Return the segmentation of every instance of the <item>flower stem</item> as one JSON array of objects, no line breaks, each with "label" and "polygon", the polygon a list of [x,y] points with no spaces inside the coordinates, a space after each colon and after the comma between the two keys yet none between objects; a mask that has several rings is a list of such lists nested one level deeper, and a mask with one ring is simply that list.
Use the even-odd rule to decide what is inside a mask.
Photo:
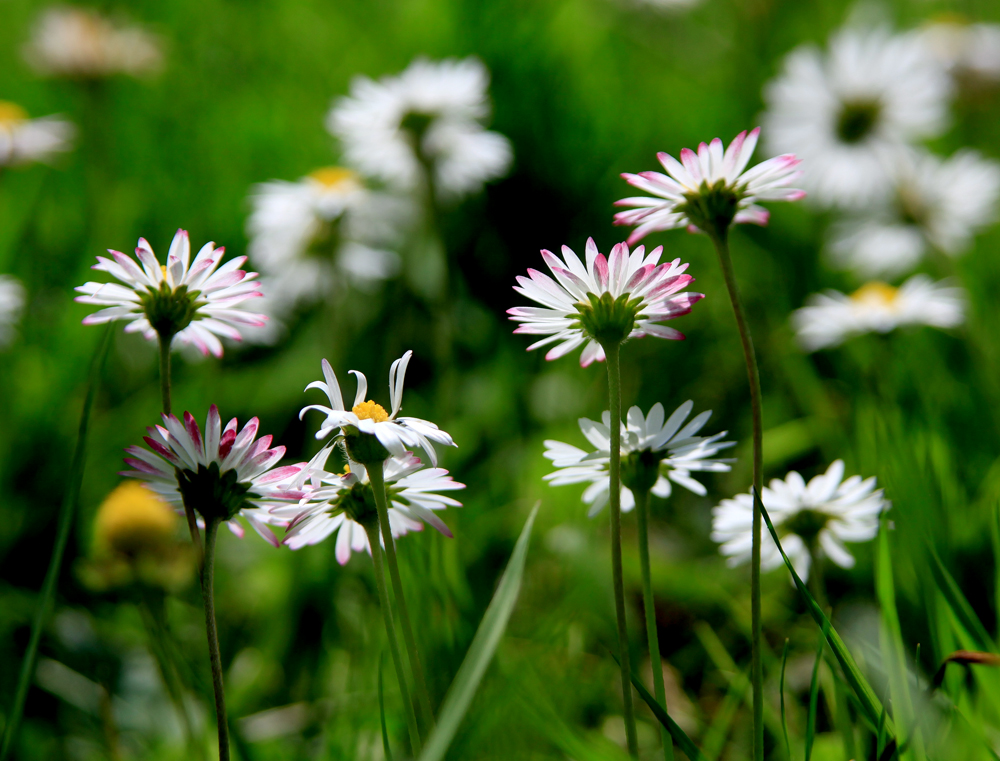
[{"label": "flower stem", "polygon": [[610,428],[611,441],[610,452],[610,502],[613,581],[623,696],[623,705],[628,751],[634,757],[638,757],[638,747],[632,693],[623,579],[621,542],[620,477],[621,417],[620,342],[609,342],[602,345],[606,354],[609,384]]},{"label": "flower stem", "polygon": [[404,669],[396,638],[388,594],[385,582],[382,561],[382,554],[377,523],[369,521],[363,524],[369,541],[374,568],[376,584],[390,650],[396,672],[403,701],[411,744],[412,756],[419,756],[421,748],[421,741],[411,695],[406,681]]},{"label": "flower stem", "polygon": [[762,464],[762,403],[759,374],[751,336],[734,271],[728,244],[728,228],[720,224],[718,229],[708,231],[716,248],[740,335],[749,381],[752,413],[753,479],[754,500],[752,529],[751,582],[751,606],[752,628],[751,673],[753,704],[753,761],[763,761],[763,676],[761,646],[761,602],[760,579],[761,547],[761,495],[763,483]]},{"label": "flower stem", "polygon": [[388,563],[390,577],[397,606],[405,645],[419,703],[428,727],[433,728],[434,720],[432,706],[416,644],[405,599],[389,520],[387,499],[382,463],[367,466],[369,478],[374,494],[378,512],[379,523]]},{"label": "flower stem", "polygon": [[[648,525],[648,516],[650,495],[649,491],[634,490],[637,517],[644,606],[648,644],[653,677],[654,694],[657,701],[666,711],[665,687],[658,638],[654,600],[652,589],[649,554]],[[673,761],[674,757],[673,740],[665,727],[661,725],[661,736],[665,761]]]},{"label": "flower stem", "polygon": [[203,602],[205,611],[206,629],[209,651],[216,711],[219,745],[219,761],[230,761],[229,733],[225,703],[222,667],[215,613],[214,598],[214,566],[216,539],[221,518],[213,518],[208,523],[205,530],[205,542],[201,578]]}]

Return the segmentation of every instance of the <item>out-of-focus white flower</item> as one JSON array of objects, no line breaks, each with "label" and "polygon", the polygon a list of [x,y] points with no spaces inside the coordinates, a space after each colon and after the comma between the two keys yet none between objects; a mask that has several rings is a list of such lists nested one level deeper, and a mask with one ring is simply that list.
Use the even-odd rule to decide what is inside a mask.
[{"label": "out-of-focus white flower", "polygon": [[365,77],[357,77],[351,85],[351,96],[339,99],[328,115],[327,127],[342,143],[347,162],[366,175],[383,181],[392,187],[408,191],[420,186],[429,168],[436,193],[442,198],[456,198],[478,191],[484,183],[505,175],[513,158],[510,143],[502,134],[485,130],[482,123],[489,115],[490,107],[487,93],[489,74],[484,65],[475,58],[434,62],[419,57],[401,74],[382,78],[377,82]]},{"label": "out-of-focus white flower", "polygon": [[5,348],[11,344],[16,337],[17,333],[16,327],[20,319],[25,302],[25,294],[23,285],[14,277],[7,275],[0,275],[0,349]]},{"label": "out-of-focus white flower", "polygon": [[897,288],[882,282],[869,282],[849,296],[833,290],[809,297],[807,305],[793,312],[792,321],[800,343],[807,352],[835,346],[854,336],[870,332],[886,333],[905,325],[928,325],[941,328],[957,327],[964,321],[965,291],[947,281],[935,282],[925,275],[919,274],[913,276]]},{"label": "out-of-focus white flower", "polygon": [[25,51],[26,60],[39,72],[46,75],[76,78],[95,78],[121,74],[139,76],[157,71],[162,66],[162,53],[157,38],[137,26],[116,24],[92,10],[57,5],[46,10],[41,14]]},{"label": "out-of-focus white flower", "polygon": [[894,167],[900,151],[914,141],[939,135],[946,125],[951,79],[915,33],[892,35],[881,29],[864,31],[848,28],[837,33],[831,40],[826,55],[809,44],[788,54],[781,74],[764,88],[768,109],[764,117],[768,149],[774,153],[792,152],[805,162],[804,186],[819,204],[844,208],[860,208],[885,199],[891,194]]},{"label": "out-of-focus white flower", "polygon": [[829,250],[835,262],[856,271],[864,277],[898,275],[914,267],[931,247],[953,257],[964,252],[970,245],[974,234],[996,220],[998,198],[1000,194],[1000,165],[971,150],[962,150],[945,161],[924,151],[902,155],[896,170],[895,196],[890,204],[876,206],[863,213],[848,217],[831,227]]},{"label": "out-of-focus white flower", "polygon": [[755,201],[794,201],[805,197],[804,191],[787,187],[803,174],[796,167],[802,162],[791,154],[774,157],[744,172],[757,143],[760,129],[756,128],[749,133],[740,132],[724,152],[722,141],[716,137],[710,144],[700,143],[697,153],[687,148],[680,150],[680,162],[662,151],[656,155],[669,176],[656,172],[621,175],[629,184],[656,197],[632,197],[617,201],[615,205],[635,208],[615,214],[615,225],[637,226],[626,242],[631,246],[651,232],[687,227],[696,231],[724,220],[726,224],[752,223],[766,226],[770,213]]},{"label": "out-of-focus white flower", "polygon": [[0,167],[11,165],[45,161],[56,154],[70,150],[76,130],[72,123],[58,117],[53,116],[31,119],[25,110],[16,104],[0,100]]},{"label": "out-of-focus white flower", "polygon": [[[784,480],[774,479],[763,489],[762,500],[788,557],[800,578],[807,580],[814,553],[820,552],[841,568],[852,568],[855,560],[843,543],[870,541],[877,534],[880,514],[891,507],[880,489],[875,491],[876,479],[853,476],[844,480],[844,463],[839,459],[831,464],[826,473],[815,477],[807,485],[799,473],[791,471]],[[753,510],[753,498],[751,493],[724,500],[713,511],[712,540],[721,544],[720,551],[733,566],[748,562],[751,557]],[[762,531],[761,568],[766,571],[782,566],[783,560],[767,528]]]},{"label": "out-of-focus white flower", "polygon": [[955,76],[987,80],[1000,80],[1000,25],[984,23],[966,23],[957,19],[932,23],[919,30],[920,38],[936,58]]},{"label": "out-of-focus white flower", "polygon": [[[706,437],[696,436],[711,416],[711,411],[703,412],[683,426],[693,407],[693,403],[687,400],[664,423],[664,409],[661,403],[654,404],[646,418],[638,406],[630,407],[621,434],[622,511],[629,511],[635,507],[634,489],[645,489],[660,497],[671,496],[671,480],[702,496],[707,493],[705,487],[690,475],[694,471],[722,472],[731,470],[731,459],[720,459],[715,456],[723,449],[734,446],[735,442],[721,440],[727,432]],[[581,431],[596,449],[590,453],[569,444],[546,439],[544,456],[552,461],[557,470],[543,477],[554,486],[581,483],[589,484],[582,497],[584,503],[590,505],[589,518],[597,515],[607,503],[610,495],[610,413],[605,411],[601,424],[583,417],[579,421]]]}]

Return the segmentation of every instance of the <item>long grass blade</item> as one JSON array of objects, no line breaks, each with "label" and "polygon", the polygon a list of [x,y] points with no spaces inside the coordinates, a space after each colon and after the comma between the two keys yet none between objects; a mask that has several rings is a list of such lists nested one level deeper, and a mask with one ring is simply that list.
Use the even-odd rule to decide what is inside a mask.
[{"label": "long grass blade", "polygon": [[782,659],[779,683],[780,708],[782,729],[786,748],[787,759],[792,759],[786,718],[784,687],[785,676],[789,647],[789,639],[786,638],[783,646]]},{"label": "long grass blade", "polygon": [[820,637],[811,677],[805,743],[805,761],[810,761],[815,736],[818,705],[819,681],[819,671],[822,660],[822,653],[825,642],[825,633]]},{"label": "long grass blade", "polygon": [[519,594],[532,527],[539,507],[536,503],[527,521],[516,544],[507,567],[464,659],[442,704],[437,725],[429,737],[419,761],[440,761],[444,756],[474,696],[476,691],[502,637]]},{"label": "long grass blade", "polygon": [[944,565],[934,547],[927,545],[932,559],[930,569],[940,590],[961,624],[974,639],[978,650],[996,652],[996,645],[987,632],[955,580]]},{"label": "long grass blade", "polygon": [[391,750],[387,728],[384,700],[383,679],[383,654],[380,653],[378,667],[378,700],[380,716],[381,730],[384,754],[386,761],[393,761],[393,756]]}]

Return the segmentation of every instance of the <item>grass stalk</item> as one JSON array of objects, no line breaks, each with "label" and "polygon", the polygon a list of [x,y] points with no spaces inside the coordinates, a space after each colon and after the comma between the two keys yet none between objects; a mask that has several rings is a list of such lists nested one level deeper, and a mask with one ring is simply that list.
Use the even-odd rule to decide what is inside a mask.
[{"label": "grass stalk", "polygon": [[205,535],[205,545],[202,561],[201,583],[213,685],[217,721],[220,761],[229,761],[230,757],[229,731],[225,703],[223,675],[214,604],[214,564],[217,533],[222,518],[213,518],[206,524]]}]

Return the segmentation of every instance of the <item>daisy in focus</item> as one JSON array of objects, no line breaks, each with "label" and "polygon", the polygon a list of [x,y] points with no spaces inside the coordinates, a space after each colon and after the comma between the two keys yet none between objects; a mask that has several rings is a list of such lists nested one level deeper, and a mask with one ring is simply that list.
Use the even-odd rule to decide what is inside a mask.
[{"label": "daisy in focus", "polygon": [[20,319],[25,303],[25,293],[23,285],[14,277],[7,275],[0,275],[0,349],[5,348],[13,342],[17,335],[16,327]]},{"label": "daisy in focus", "polygon": [[586,266],[568,246],[562,246],[562,260],[546,249],[540,252],[555,279],[529,267],[528,277],[518,276],[514,291],[542,305],[538,307],[517,307],[506,310],[511,320],[521,323],[514,333],[547,336],[528,347],[529,351],[553,343],[557,344],[546,353],[546,360],[554,360],[583,345],[580,362],[583,367],[606,359],[602,341],[620,342],[649,335],[670,340],[684,340],[684,335],[677,330],[657,323],[687,314],[705,294],[689,292],[679,293],[695,279],[684,273],[688,266],[678,259],[659,265],[662,247],[657,247],[647,256],[643,245],[630,252],[626,243],[615,244],[609,258],[599,252],[592,238],[586,242]]},{"label": "daisy in focus", "polygon": [[[308,473],[311,491],[307,501],[300,505],[272,508],[272,514],[291,521],[282,543],[294,550],[321,542],[336,532],[336,558],[341,565],[347,564],[352,551],[371,551],[364,524],[377,524],[378,518],[375,499],[365,466],[350,461],[341,474],[325,472],[325,463],[333,448],[327,446],[310,463]],[[401,456],[393,456],[384,463],[384,479],[387,493],[389,522],[394,539],[413,531],[421,531],[425,522],[450,539],[453,534],[435,512],[450,507],[461,507],[461,502],[436,492],[464,489],[466,485],[455,482],[445,469],[424,467],[420,459],[408,452]]]},{"label": "daisy in focus", "polygon": [[[707,493],[705,487],[691,476],[691,472],[728,472],[734,460],[715,457],[721,450],[734,446],[736,442],[720,440],[726,435],[725,431],[708,437],[696,436],[711,416],[711,411],[705,411],[684,424],[691,412],[694,403],[687,401],[678,407],[665,422],[663,404],[656,403],[645,418],[639,407],[633,406],[627,413],[627,424],[622,425],[622,481],[621,510],[630,512],[635,506],[634,489],[646,490],[659,497],[670,497],[672,481],[701,496]],[[582,496],[583,502],[589,505],[588,517],[595,517],[608,502],[610,491],[610,412],[604,412],[601,424],[583,417],[579,422],[581,431],[595,449],[589,452],[559,441],[545,440],[545,456],[558,469],[543,478],[553,486],[581,483],[589,484]]]},{"label": "daisy in focus", "polygon": [[892,171],[900,151],[914,141],[938,136],[946,125],[951,82],[944,69],[916,34],[891,35],[884,30],[864,31],[844,29],[831,38],[826,55],[809,44],[788,54],[781,74],[764,88],[768,109],[764,118],[770,152],[795,152],[810,168],[802,181],[813,199],[824,206],[859,208],[886,199],[892,191]]},{"label": "daisy in focus", "polygon": [[120,74],[137,77],[158,71],[162,64],[162,54],[158,40],[140,27],[129,25],[118,25],[88,9],[60,6],[47,9],[39,18],[30,41],[25,50],[25,58],[36,71],[44,75],[74,78],[97,78]]},{"label": "daisy in focus", "polygon": [[866,277],[898,275],[911,269],[932,249],[954,256],[961,254],[969,247],[975,234],[994,222],[997,216],[997,201],[1000,196],[1000,165],[971,150],[962,150],[946,161],[926,152],[909,153],[901,157],[894,171],[896,176],[894,196],[890,203],[874,207],[839,222],[831,228],[829,252],[836,263],[853,270]]},{"label": "daisy in focus", "polygon": [[219,336],[238,341],[242,338],[237,326],[263,326],[266,316],[236,308],[243,302],[261,295],[255,273],[238,269],[246,260],[245,256],[236,257],[220,267],[225,248],[215,248],[212,242],[205,244],[191,263],[188,231],[178,230],[171,243],[165,265],[160,265],[148,242],[140,237],[135,253],[139,263],[119,251],[108,250],[114,259],[98,256],[93,269],[107,272],[124,284],[89,282],[74,289],[85,295],[75,297],[77,302],[104,307],[83,320],[83,324],[91,325],[120,320],[128,322],[125,332],[141,332],[147,340],[161,339],[167,342],[175,338],[181,344],[192,344],[205,355],[223,356],[223,348]]},{"label": "daisy in focus", "polygon": [[757,144],[760,128],[756,128],[749,133],[740,132],[724,152],[722,141],[716,137],[710,144],[700,143],[697,153],[686,148],[680,151],[681,162],[661,151],[657,157],[667,174],[648,172],[621,175],[629,184],[652,195],[617,200],[616,206],[633,207],[630,211],[617,212],[614,224],[637,227],[626,241],[631,245],[652,232],[685,227],[708,232],[726,228],[731,224],[750,223],[766,226],[770,213],[756,201],[796,201],[805,196],[804,190],[787,187],[803,174],[797,168],[801,161],[791,154],[774,157],[744,172]]},{"label": "daisy in focus", "polygon": [[[774,479],[762,491],[762,499],[786,554],[802,581],[807,580],[812,562],[820,553],[842,568],[852,568],[856,560],[845,547],[844,542],[864,542],[876,537],[880,516],[891,504],[876,487],[876,477],[864,479],[857,475],[844,480],[844,462],[837,459],[823,475],[815,476],[807,485],[799,473],[791,471],[784,480]],[[730,567],[750,561],[753,499],[749,492],[724,500],[713,509],[712,540],[720,544],[720,552],[727,557]],[[782,566],[783,560],[768,530],[762,531],[761,568],[766,571]]]},{"label": "daisy in focus", "polygon": [[54,116],[30,119],[25,110],[14,103],[0,100],[0,167],[46,161],[56,155],[70,150],[76,131],[74,124]]},{"label": "daisy in focus", "polygon": [[181,511],[186,507],[207,522],[223,520],[235,535],[242,537],[245,531],[236,517],[242,517],[267,541],[277,548],[279,542],[267,524],[285,523],[271,514],[271,509],[280,505],[298,502],[308,496],[308,488],[291,488],[292,480],[306,465],[300,464],[275,467],[285,454],[285,446],[271,448],[272,436],[257,437],[259,421],[254,417],[239,432],[236,418],[231,419],[223,429],[218,407],[211,405],[203,435],[192,415],[186,411],[183,422],[173,415],[163,415],[163,424],[148,428],[144,440],[150,450],[137,446],[128,447],[125,462],[134,469],[120,474],[148,481],[148,488]]},{"label": "daisy in focus", "polygon": [[367,379],[360,371],[351,370],[358,382],[356,397],[352,408],[346,409],[337,378],[328,361],[321,361],[325,381],[311,382],[305,389],[321,389],[327,396],[331,405],[309,405],[300,411],[300,420],[309,409],[321,412],[327,416],[316,435],[316,439],[323,439],[336,432],[337,439],[342,438],[352,461],[368,465],[389,459],[390,455],[404,457],[409,450],[422,449],[434,465],[438,464],[434,444],[456,446],[451,436],[429,421],[411,417],[400,417],[405,373],[413,351],[408,351],[391,365],[389,376],[391,413],[375,402],[367,399]]},{"label": "daisy in focus", "polygon": [[434,62],[419,57],[401,74],[376,81],[361,76],[352,83],[350,96],[339,99],[327,117],[327,129],[341,141],[347,162],[364,174],[400,190],[411,191],[429,181],[440,199],[458,198],[479,191],[484,183],[505,176],[511,162],[512,150],[507,137],[482,127],[490,112],[488,95],[489,73],[483,64],[475,58]]}]

